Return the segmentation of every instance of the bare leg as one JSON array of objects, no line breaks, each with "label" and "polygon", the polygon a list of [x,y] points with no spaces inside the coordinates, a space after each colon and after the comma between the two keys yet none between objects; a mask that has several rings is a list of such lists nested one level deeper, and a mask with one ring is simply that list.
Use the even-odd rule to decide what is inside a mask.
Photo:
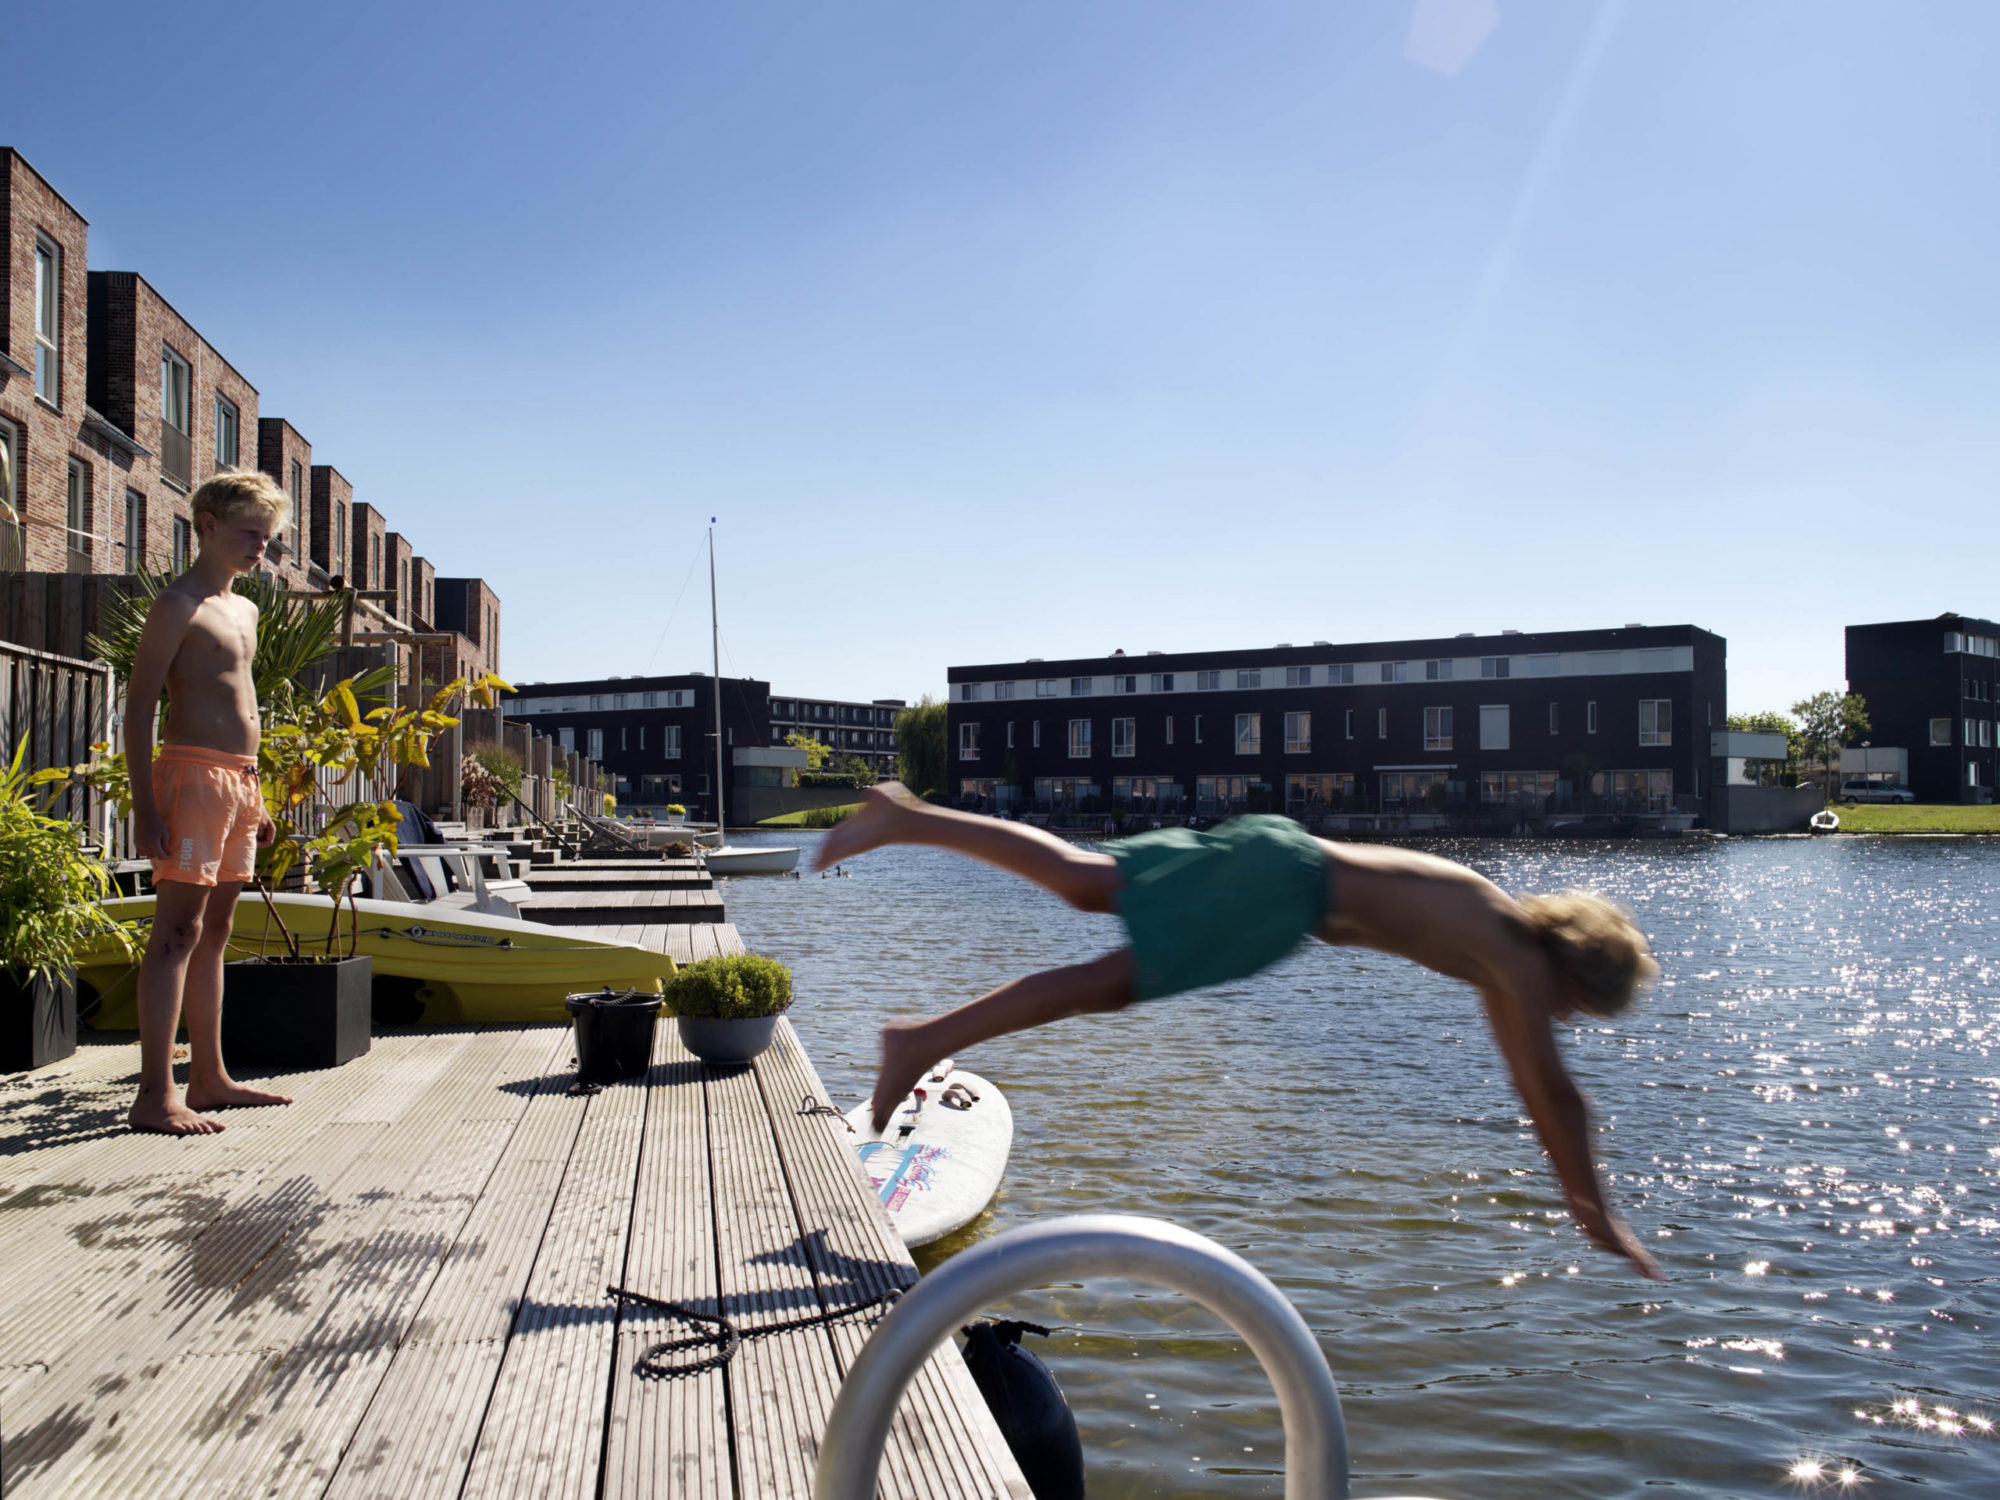
[{"label": "bare leg", "polygon": [[174,1037],[178,1029],[184,985],[190,957],[202,935],[202,915],[208,893],[204,887],[172,881],[157,883],[154,920],[136,980],[136,1001],[140,1022],[141,1078],[138,1094],[127,1115],[133,1129],[177,1135],[208,1134],[222,1130],[221,1124],[200,1115],[183,1102],[173,1076]]},{"label": "bare leg", "polygon": [[882,1032],[882,1067],[871,1099],[873,1128],[879,1135],[895,1108],[937,1060],[996,1037],[1080,1015],[1122,1009],[1133,1001],[1131,950],[1121,948],[1097,960],[1038,973],[1007,984],[957,1009],[919,1023],[887,1025]]},{"label": "bare leg", "polygon": [[224,962],[241,882],[220,883],[209,893],[199,940],[188,962],[184,993],[188,1033],[192,1055],[187,1093],[188,1106],[201,1110],[246,1106],[290,1104],[290,1097],[239,1085],[229,1076],[222,1055],[220,1034]]},{"label": "bare leg", "polygon": [[919,844],[948,849],[997,866],[1043,887],[1077,909],[1092,912],[1115,912],[1118,887],[1116,865],[1108,856],[1084,851],[1042,830],[1027,825],[968,814],[928,804],[913,798],[899,782],[868,788],[859,811],[835,826],[821,846],[814,868],[823,869],[877,847],[893,844]]}]

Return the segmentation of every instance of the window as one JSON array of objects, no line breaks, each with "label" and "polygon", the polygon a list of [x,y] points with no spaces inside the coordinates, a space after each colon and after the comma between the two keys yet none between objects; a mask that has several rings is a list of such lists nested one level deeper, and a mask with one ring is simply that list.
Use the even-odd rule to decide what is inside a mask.
[{"label": "window", "polygon": [[1977,741],[1976,721],[1968,717],[1964,721],[1964,746],[1968,748],[1976,747]]},{"label": "window", "polygon": [[603,731],[599,728],[593,728],[588,731],[588,758],[595,761],[601,761],[603,754]]},{"label": "window", "polygon": [[1479,749],[1484,750],[1509,750],[1510,746],[1510,708],[1506,705],[1481,705],[1479,712]]},{"label": "window", "polygon": [[622,752],[628,748],[627,735],[627,728],[621,725],[619,735],[619,747]]},{"label": "window", "polygon": [[1071,696],[1087,696],[1091,694],[1093,689],[1093,679],[1089,677],[1072,677],[1070,681],[1069,691]]},{"label": "window", "polygon": [[605,708],[604,695],[590,695],[588,701],[589,708],[594,711],[601,711]]},{"label": "window", "polygon": [[1039,749],[1041,745],[1040,726],[1040,720],[1031,721],[1031,747]]},{"label": "window", "polygon": [[35,350],[34,359],[34,394],[50,404],[60,403],[60,285],[61,251],[54,244],[37,236],[35,250],[34,281]]},{"label": "window", "polygon": [[1174,744],[1174,717],[1169,715],[1164,718],[1164,743],[1168,745]]},{"label": "window", "polygon": [[348,551],[347,509],[343,506],[333,505],[335,529],[335,543],[331,558],[331,567],[338,572],[345,573],[350,566]]},{"label": "window", "polygon": [[959,759],[969,761],[980,760],[980,724],[967,722],[959,725]]},{"label": "window", "polygon": [[622,693],[612,694],[612,707],[615,709],[624,709],[627,705],[627,695]]},{"label": "window", "polygon": [[1424,711],[1424,748],[1428,751],[1453,749],[1453,710],[1448,707],[1426,707]]},{"label": "window", "polygon": [[1068,754],[1070,758],[1088,758],[1092,752],[1092,722],[1087,719],[1073,719],[1068,722]]},{"label": "window", "polygon": [[1193,742],[1197,745],[1203,744],[1202,727],[1202,716],[1197,714],[1193,716],[1193,725],[1194,731]]},{"label": "window", "polygon": [[80,559],[83,571],[89,571],[91,558],[91,489],[89,468],[75,458],[67,462],[66,509],[66,546],[73,559]]},{"label": "window", "polygon": [[125,498],[123,570],[129,573],[142,571],[145,566],[145,496],[137,490],[128,489]]},{"label": "window", "polygon": [[1327,667],[1327,681],[1329,685],[1352,685],[1354,681],[1354,666],[1350,664],[1337,664]]},{"label": "window", "polygon": [[1344,738],[1350,741],[1355,738],[1355,710],[1351,709],[1344,710]]},{"label": "window", "polygon": [[291,526],[292,538],[291,549],[295,558],[302,559],[305,551],[303,536],[304,502],[303,469],[297,460],[290,461],[288,491],[291,502]]},{"label": "window", "polygon": [[1408,662],[1385,662],[1380,665],[1380,680],[1385,683],[1408,681]]},{"label": "window", "polygon": [[1202,671],[1196,673],[1198,691],[1217,690],[1221,689],[1221,671]]},{"label": "window", "polygon": [[1236,673],[1236,686],[1239,690],[1246,689],[1255,689],[1261,687],[1261,669],[1239,669]]},{"label": "window", "polygon": [[1240,755],[1261,753],[1261,713],[1243,713],[1235,716],[1235,753]]},{"label": "window", "polygon": [[1386,708],[1380,708],[1378,712],[1378,739],[1386,740],[1388,736],[1388,716]]},{"label": "window", "polygon": [[963,683],[960,689],[960,701],[967,702],[978,701],[981,695],[981,685],[977,683]]},{"label": "window", "polygon": [[1481,677],[1487,679],[1503,679],[1511,676],[1511,657],[1486,657],[1481,659]]},{"label": "window", "polygon": [[1111,722],[1112,737],[1111,752],[1112,757],[1130,758],[1136,754],[1136,722],[1135,718],[1113,718]]},{"label": "window", "polygon": [[19,571],[25,569],[25,526],[20,518],[19,443],[17,431],[11,423],[0,421],[0,571]]},{"label": "window", "polygon": [[1137,692],[1137,675],[1128,674],[1126,675],[1114,675],[1112,679],[1112,690],[1114,694],[1131,694]]},{"label": "window", "polygon": [[1552,677],[1558,675],[1559,659],[1554,653],[1528,656],[1528,676],[1533,677]]},{"label": "window", "polygon": [[1639,704],[1639,743],[1643,746],[1666,746],[1672,744],[1672,700],[1641,700]]},{"label": "window", "polygon": [[[1006,722],[1005,739],[1005,746],[1010,751],[1015,748],[1015,722],[1010,720]],[[887,738],[878,734],[876,738],[878,743]]]},{"label": "window", "polygon": [[677,759],[682,757],[682,726],[678,724],[663,724],[662,729],[662,739],[663,759]]},{"label": "window", "polygon": [[1155,673],[1150,675],[1150,687],[1153,692],[1169,692],[1174,690],[1174,675],[1170,673]]},{"label": "window", "polygon": [[565,727],[557,729],[557,737],[560,748],[566,753],[575,751],[575,732],[573,728]]},{"label": "window", "polygon": [[[1012,680],[992,683],[994,700],[1011,700],[1014,696],[1014,684]],[[878,722],[885,722],[885,716],[877,715]]]},{"label": "window", "polygon": [[191,408],[190,403],[191,374],[189,365],[169,347],[163,347],[162,380],[162,419],[167,425],[184,434],[190,433]]},{"label": "window", "polygon": [[1452,680],[1454,663],[1450,658],[1425,661],[1426,680],[1435,681]]},{"label": "window", "polygon": [[1311,748],[1311,713],[1303,711],[1295,711],[1284,714],[1284,751],[1288,754],[1300,754],[1309,753]]},{"label": "window", "polygon": [[638,728],[638,749],[643,751],[647,748],[646,743],[646,726],[642,724]]},{"label": "window", "polygon": [[1036,681],[1036,697],[1051,697],[1056,695],[1057,683],[1055,679],[1041,679]]},{"label": "window", "polygon": [[185,517],[176,516],[173,521],[172,570],[177,573],[185,571],[192,563],[192,537],[190,523]]},{"label": "window", "polygon": [[1559,713],[1558,704],[1552,700],[1548,705],[1548,732],[1552,735],[1559,734]]},{"label": "window", "polygon": [[1951,722],[1950,718],[1932,718],[1930,722],[1929,743],[1932,747],[1943,746],[1949,747],[1952,742]]},{"label": "window", "polygon": [[215,464],[221,468],[235,468],[239,459],[238,408],[218,392],[215,399]]},{"label": "window", "polygon": [[1285,667],[1285,685],[1289,687],[1311,686],[1312,670],[1310,666]]},{"label": "window", "polygon": [[370,537],[369,580],[369,588],[379,589],[382,578],[382,539],[379,535]]},{"label": "window", "polygon": [[1593,700],[1586,703],[1586,734],[1597,734],[1598,724],[1597,703]]}]

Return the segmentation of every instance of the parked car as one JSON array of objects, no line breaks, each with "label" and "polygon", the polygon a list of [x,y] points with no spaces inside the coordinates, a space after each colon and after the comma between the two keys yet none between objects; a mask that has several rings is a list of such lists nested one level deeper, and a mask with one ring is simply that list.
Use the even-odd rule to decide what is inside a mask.
[{"label": "parked car", "polygon": [[1915,803],[1915,796],[1906,786],[1857,778],[1843,781],[1838,800],[1853,803]]}]

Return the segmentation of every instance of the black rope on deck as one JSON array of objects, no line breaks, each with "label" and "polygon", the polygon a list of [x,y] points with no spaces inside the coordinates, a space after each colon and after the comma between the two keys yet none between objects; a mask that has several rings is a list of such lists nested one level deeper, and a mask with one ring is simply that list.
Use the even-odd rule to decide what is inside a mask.
[{"label": "black rope on deck", "polygon": [[[895,1302],[902,1294],[902,1288],[892,1288],[866,1301],[744,1331],[725,1315],[705,1313],[687,1306],[611,1285],[606,1294],[619,1302],[635,1302],[667,1313],[690,1323],[712,1325],[717,1332],[700,1332],[688,1337],[656,1343],[643,1351],[635,1365],[634,1373],[645,1378],[680,1378],[727,1366],[747,1339],[831,1324]],[[717,1352],[692,1363],[662,1363],[659,1357],[684,1350],[718,1345]]]}]

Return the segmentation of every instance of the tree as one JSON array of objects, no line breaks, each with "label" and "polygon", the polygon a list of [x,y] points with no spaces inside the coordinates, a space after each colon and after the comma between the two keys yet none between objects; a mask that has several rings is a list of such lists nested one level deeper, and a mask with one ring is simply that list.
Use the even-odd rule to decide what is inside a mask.
[{"label": "tree", "polygon": [[785,743],[788,747],[803,750],[807,755],[807,771],[817,771],[823,767],[830,753],[830,747],[823,743],[805,734],[794,732],[786,736]]},{"label": "tree", "polygon": [[898,746],[899,777],[910,790],[920,794],[945,789],[948,771],[948,705],[926,694],[918,704],[899,713],[895,722]]},{"label": "tree", "polygon": [[1792,705],[1792,712],[1798,719],[1797,753],[1802,766],[1820,768],[1826,775],[1829,792],[1842,747],[1869,730],[1872,725],[1861,695],[1825,691]]},{"label": "tree", "polygon": [[1726,725],[1729,730],[1740,732],[1784,734],[1787,744],[1786,769],[1796,769],[1801,759],[1801,730],[1799,724],[1788,715],[1775,711],[1763,711],[1751,714],[1735,714],[1727,716]]}]

